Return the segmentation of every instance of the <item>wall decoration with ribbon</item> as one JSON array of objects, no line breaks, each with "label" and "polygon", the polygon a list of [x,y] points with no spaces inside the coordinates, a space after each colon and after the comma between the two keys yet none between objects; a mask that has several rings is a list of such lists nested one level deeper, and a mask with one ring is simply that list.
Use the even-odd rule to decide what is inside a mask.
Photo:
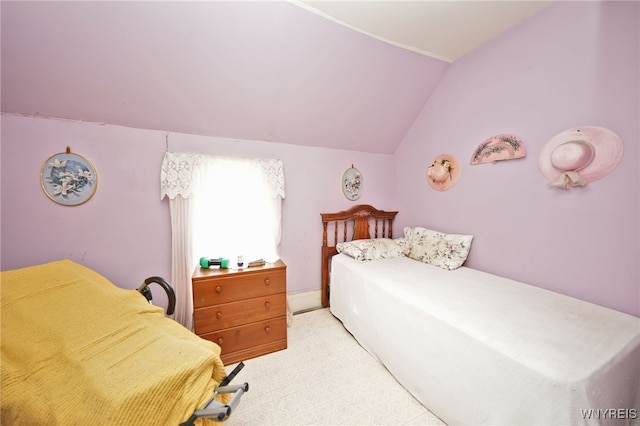
[{"label": "wall decoration with ribbon", "polygon": [[457,183],[460,177],[461,170],[458,160],[453,155],[445,154],[441,154],[433,160],[427,170],[427,181],[432,188],[439,191],[445,191],[454,187]]},{"label": "wall decoration with ribbon", "polygon": [[48,158],[44,163],[41,170],[41,184],[44,192],[51,200],[59,204],[67,206],[74,206],[82,204],[88,201],[94,194],[97,188],[98,179],[96,170],[89,160],[80,155],[71,152],[68,146],[66,152],[55,154]]},{"label": "wall decoration with ribbon", "polygon": [[623,143],[620,137],[610,129],[596,126],[584,126],[565,130],[551,138],[541,149],[538,164],[539,170],[547,180],[550,186],[567,190],[573,187],[583,187],[590,183],[601,179],[614,170],[621,160],[623,153]]}]

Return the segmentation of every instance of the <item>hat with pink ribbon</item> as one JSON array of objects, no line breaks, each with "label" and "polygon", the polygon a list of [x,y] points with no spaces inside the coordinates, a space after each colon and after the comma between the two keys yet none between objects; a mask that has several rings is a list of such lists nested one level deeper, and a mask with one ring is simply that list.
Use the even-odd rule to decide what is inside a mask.
[{"label": "hat with pink ribbon", "polygon": [[605,176],[613,171],[622,158],[623,150],[622,140],[616,133],[606,128],[594,126],[585,126],[566,130],[551,138],[543,147],[540,153],[538,165],[541,172],[551,186],[567,189],[574,187],[584,186]]},{"label": "hat with pink ribbon", "polygon": [[454,156],[447,154],[441,154],[434,159],[427,170],[427,181],[432,188],[442,192],[450,189],[456,185],[460,177],[460,166],[458,161]]}]

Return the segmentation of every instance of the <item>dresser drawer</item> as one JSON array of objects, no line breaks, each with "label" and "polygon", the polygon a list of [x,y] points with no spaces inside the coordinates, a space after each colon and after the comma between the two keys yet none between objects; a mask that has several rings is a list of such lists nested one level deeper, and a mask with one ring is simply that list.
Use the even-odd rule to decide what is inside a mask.
[{"label": "dresser drawer", "polygon": [[249,273],[236,276],[232,279],[220,278],[201,279],[193,283],[194,308],[197,308],[253,298],[268,295],[286,292],[286,273],[284,269],[278,270],[269,270],[258,273]]},{"label": "dresser drawer", "polygon": [[286,316],[280,317],[214,332],[200,335],[203,338],[212,341],[220,346],[224,362],[224,357],[234,352],[246,350],[273,342],[278,341],[285,341],[285,346],[287,335]]},{"label": "dresser drawer", "polygon": [[227,328],[239,326],[251,322],[258,321],[286,315],[286,297],[284,292],[279,294],[272,295],[207,307],[195,309],[194,314],[195,332],[198,334],[206,333]]}]

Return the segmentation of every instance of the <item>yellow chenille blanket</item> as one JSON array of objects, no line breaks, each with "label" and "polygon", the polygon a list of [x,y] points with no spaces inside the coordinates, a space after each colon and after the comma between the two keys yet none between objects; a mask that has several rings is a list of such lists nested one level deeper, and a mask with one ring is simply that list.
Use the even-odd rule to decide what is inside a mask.
[{"label": "yellow chenille blanket", "polygon": [[1,273],[1,424],[6,425],[177,425],[186,420],[211,397],[213,390],[226,375],[218,346],[198,337],[176,322],[165,317],[161,308],[149,304],[138,291],[119,288],[92,270],[68,260],[65,260]]}]

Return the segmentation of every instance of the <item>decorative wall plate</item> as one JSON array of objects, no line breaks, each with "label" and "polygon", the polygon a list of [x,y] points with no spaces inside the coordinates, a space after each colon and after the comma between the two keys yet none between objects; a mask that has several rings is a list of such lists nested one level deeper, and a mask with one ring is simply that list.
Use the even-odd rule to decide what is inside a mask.
[{"label": "decorative wall plate", "polygon": [[500,134],[485,140],[475,150],[471,158],[470,165],[476,165],[490,163],[494,163],[498,161],[515,159],[525,157],[526,153],[526,147],[518,137],[510,134]]},{"label": "decorative wall plate", "polygon": [[47,159],[43,165],[41,172],[41,184],[45,193],[50,199],[59,204],[69,206],[73,206],[82,204],[88,201],[95,193],[97,186],[97,174],[92,164],[85,158],[77,154],[71,153],[68,148],[66,153],[59,153],[54,155]]},{"label": "decorative wall plate", "polygon": [[351,201],[356,200],[361,196],[363,188],[363,177],[360,171],[352,165],[352,167],[348,169],[343,173],[342,180],[342,190],[345,196]]}]

